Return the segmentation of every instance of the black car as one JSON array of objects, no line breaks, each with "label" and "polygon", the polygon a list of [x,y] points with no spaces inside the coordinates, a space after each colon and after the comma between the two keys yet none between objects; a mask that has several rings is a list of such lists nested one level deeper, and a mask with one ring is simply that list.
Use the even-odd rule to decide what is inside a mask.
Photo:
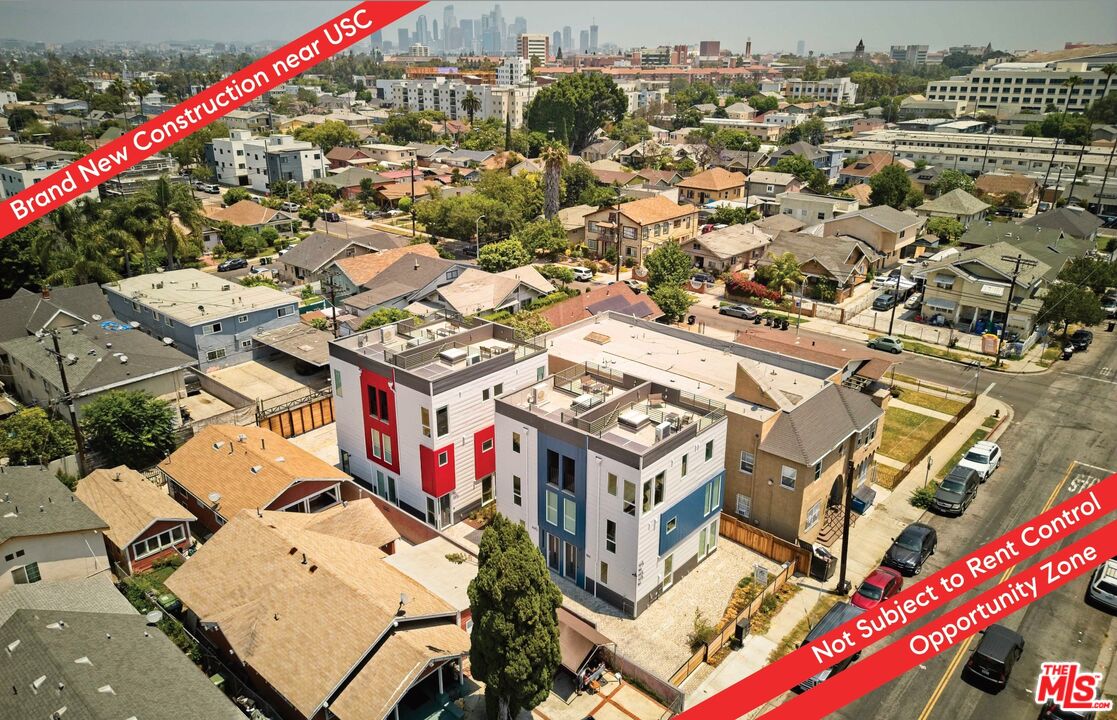
[{"label": "black car", "polygon": [[696,273],[692,275],[692,280],[709,284],[713,284],[716,282],[716,278],[710,274],[704,273]]},{"label": "black car", "polygon": [[1082,352],[1088,349],[1093,339],[1093,334],[1090,330],[1081,329],[1076,331],[1071,335],[1070,340],[1077,352]]},{"label": "black car", "polygon": [[1054,702],[1049,700],[1044,705],[1041,710],[1037,720],[1094,720],[1097,716],[1095,712],[1089,711],[1071,710],[1063,709],[1055,705]]},{"label": "black car", "polygon": [[1025,642],[1021,635],[1010,629],[999,624],[995,624],[982,631],[982,638],[964,666],[963,674],[1001,688],[1006,686],[1014,666],[1022,654]]},{"label": "black car", "polygon": [[330,211],[321,211],[320,218],[328,222],[340,222],[341,219],[338,213]]},{"label": "black car", "polygon": [[888,310],[897,304],[897,297],[890,292],[883,294],[875,299],[872,304],[872,308],[875,310]]},{"label": "black car", "polygon": [[981,481],[980,475],[972,468],[959,466],[955,466],[944,479],[936,491],[933,501],[934,508],[941,513],[948,514],[962,515],[975,498]]},{"label": "black car", "polygon": [[750,320],[756,318],[759,314],[755,307],[744,304],[737,304],[735,305],[726,305],[719,308],[719,314]]},{"label": "black car", "polygon": [[891,567],[909,575],[917,575],[921,573],[923,565],[930,556],[934,554],[937,543],[937,534],[934,528],[921,523],[913,523],[903,530],[899,536],[895,538],[885,555],[882,564]]},{"label": "black car", "polygon": [[[835,604],[810,631],[799,647],[805,647],[839,627],[855,620],[860,614],[865,613],[864,609],[845,602]],[[792,692],[803,692],[822,682],[828,678],[842,671],[859,658],[862,653],[858,652],[819,672],[798,684]]]},{"label": "black car", "polygon": [[232,258],[224,261],[218,265],[218,271],[223,272],[246,268],[248,265],[248,261],[243,258]]}]

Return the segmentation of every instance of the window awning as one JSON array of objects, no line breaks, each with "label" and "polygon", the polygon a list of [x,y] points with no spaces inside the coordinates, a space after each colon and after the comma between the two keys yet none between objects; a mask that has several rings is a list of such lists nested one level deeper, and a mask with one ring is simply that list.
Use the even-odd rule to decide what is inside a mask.
[{"label": "window awning", "polygon": [[951,300],[938,298],[928,298],[925,302],[928,306],[944,310],[953,310],[957,306],[956,302]]},{"label": "window awning", "polygon": [[589,624],[561,606],[557,610],[560,640],[561,666],[577,676],[584,668],[597,648],[612,644],[610,640]]},{"label": "window awning", "polygon": [[1004,297],[1005,288],[1001,286],[993,285],[982,285],[980,292],[983,294],[998,297]]}]

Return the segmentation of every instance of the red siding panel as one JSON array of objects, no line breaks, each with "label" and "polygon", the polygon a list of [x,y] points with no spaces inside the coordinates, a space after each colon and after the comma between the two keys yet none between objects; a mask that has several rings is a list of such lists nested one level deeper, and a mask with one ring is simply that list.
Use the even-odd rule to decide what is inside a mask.
[{"label": "red siding panel", "polygon": [[[478,431],[474,435],[474,451],[475,481],[495,473],[495,426],[489,426]],[[487,451],[482,448],[486,441],[490,443]]]},{"label": "red siding panel", "polygon": [[[400,470],[399,465],[399,449],[394,392],[390,385],[390,380],[365,369],[361,369],[361,380],[363,420],[366,450],[366,456],[373,462],[398,474]],[[374,429],[391,439],[392,453],[391,462],[387,462],[383,457],[378,458],[373,455],[371,433]],[[388,416],[387,420],[372,416],[371,412],[369,387],[386,393]]]},{"label": "red siding panel", "polygon": [[336,479],[327,481],[310,481],[295,483],[282,493],[266,508],[260,509],[279,510],[299,500],[318,493],[339,483]]},{"label": "red siding panel", "polygon": [[[420,445],[420,459],[423,491],[433,497],[438,498],[454,490],[456,486],[456,478],[454,454],[454,446],[452,443],[441,448],[431,449]],[[440,467],[438,463],[438,456],[443,453],[447,453],[447,463]]]}]

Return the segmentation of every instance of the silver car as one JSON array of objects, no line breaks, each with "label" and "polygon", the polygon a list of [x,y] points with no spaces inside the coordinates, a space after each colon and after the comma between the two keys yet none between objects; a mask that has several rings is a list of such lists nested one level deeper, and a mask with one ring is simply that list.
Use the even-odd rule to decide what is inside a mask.
[{"label": "silver car", "polygon": [[1091,601],[1108,609],[1117,612],[1117,557],[1108,560],[1094,572],[1087,590],[1087,598]]}]

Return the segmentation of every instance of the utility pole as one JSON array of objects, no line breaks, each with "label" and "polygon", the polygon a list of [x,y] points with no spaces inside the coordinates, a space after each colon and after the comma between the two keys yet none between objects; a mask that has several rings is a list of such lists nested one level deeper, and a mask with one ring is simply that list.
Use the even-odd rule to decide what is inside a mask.
[{"label": "utility pole", "polygon": [[1102,210],[1102,204],[1104,201],[1104,194],[1110,172],[1115,150],[1117,150],[1117,141],[1111,145],[1111,151],[1108,158],[1105,171],[1103,175],[1103,181],[1096,197],[1097,203],[1097,214],[1101,214]]},{"label": "utility pole", "polygon": [[486,215],[482,214],[477,217],[475,221],[475,260],[479,260],[479,250],[480,246],[479,241],[479,229],[480,223],[482,219],[486,219]]},{"label": "utility pole", "polygon": [[851,588],[851,583],[847,577],[853,492],[852,488],[854,480],[854,469],[853,454],[858,432],[854,432],[848,440],[849,444],[846,459],[846,478],[843,517],[842,547],[840,557],[840,573],[839,580],[836,590],[841,595],[847,595]]},{"label": "utility pole", "polygon": [[409,208],[411,216],[412,234],[413,238],[417,236],[416,229],[416,220],[415,205],[416,201],[415,194],[415,180],[414,175],[416,162],[412,157],[410,165],[410,191],[411,207]]},{"label": "utility pole", "polygon": [[[1050,160],[1045,173],[1043,184],[1040,190],[1040,202],[1044,202],[1044,195],[1047,188],[1047,183],[1052,166],[1055,160],[1057,150],[1060,142],[1062,129],[1069,106],[1070,97],[1073,91],[1073,85],[1067,89],[1067,98],[1062,112],[1059,117],[1059,121],[1057,125],[1057,130]],[[1054,200],[1050,205],[1054,207]],[[1066,81],[1064,81],[1064,86],[1066,85]]]},{"label": "utility pole", "polygon": [[332,271],[326,275],[331,309],[332,331],[334,339],[339,338],[338,318],[337,320],[335,273]]},{"label": "utility pole", "polygon": [[1009,290],[1004,313],[1005,317],[1002,325],[997,348],[996,362],[997,366],[1001,366],[1001,350],[1004,344],[1005,335],[1007,330],[1007,323],[1012,304],[1012,298],[1015,288],[1017,278],[1020,273],[1022,268],[1029,268],[1037,265],[1037,260],[1025,259],[1019,254],[1014,257],[1006,255],[1001,256],[1002,261],[1014,263],[1014,267],[1011,277]]},{"label": "utility pole", "polygon": [[53,352],[60,375],[63,391],[63,395],[60,399],[66,403],[72,428],[74,433],[76,445],[76,455],[78,464],[79,476],[84,477],[87,473],[87,466],[84,448],[84,444],[73,396],[70,389],[65,367],[65,359],[61,353],[58,332],[53,330],[45,330],[51,335],[53,346]]},{"label": "utility pole", "polygon": [[902,278],[902,272],[901,275],[896,277],[895,287],[890,291],[892,295],[893,301],[890,317],[888,335],[891,336],[893,332],[893,327],[896,313],[896,309],[899,303],[899,295],[900,281]]},{"label": "utility pole", "polygon": [[616,184],[616,207],[614,227],[613,229],[615,237],[616,252],[615,275],[615,280],[619,281],[621,262],[621,237],[620,214],[620,205],[621,193],[620,186]]}]

